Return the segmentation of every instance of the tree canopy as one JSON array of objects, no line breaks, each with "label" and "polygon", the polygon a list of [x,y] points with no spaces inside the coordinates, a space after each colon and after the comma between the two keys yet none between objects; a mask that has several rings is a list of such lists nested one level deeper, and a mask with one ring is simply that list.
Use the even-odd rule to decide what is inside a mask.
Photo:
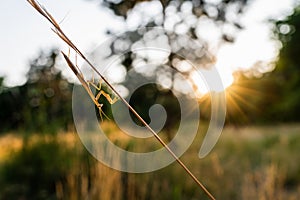
[{"label": "tree canopy", "polygon": [[[121,68],[125,71],[123,80],[116,83],[127,87],[134,77],[128,77],[129,71],[135,71],[136,76],[141,76],[145,79],[155,80],[158,88],[145,86],[144,89],[136,90],[134,95],[131,97],[130,102],[134,102],[133,107],[146,119],[151,119],[148,115],[149,103],[155,104],[161,101],[157,95],[153,95],[146,106],[140,97],[147,97],[147,93],[160,92],[163,96],[165,109],[170,107],[174,109],[167,109],[169,125],[174,126],[178,120],[180,109],[176,108],[176,102],[173,106],[174,96],[171,91],[174,89],[187,96],[186,89],[182,87],[182,81],[190,81],[195,90],[197,86],[194,82],[193,77],[198,69],[209,69],[215,62],[214,52],[210,50],[209,38],[212,34],[214,40],[219,44],[226,42],[233,42],[236,35],[243,27],[240,21],[240,17],[243,13],[248,1],[246,0],[222,0],[218,1],[202,0],[192,0],[188,1],[176,0],[171,1],[167,0],[156,1],[142,0],[133,1],[113,0],[102,0],[101,4],[112,11],[115,15],[123,18],[124,22],[128,24],[128,28],[124,34],[114,33],[111,29],[106,32],[116,37],[100,46],[93,54],[100,66],[110,62],[106,61],[117,55],[119,56],[119,62],[116,68]],[[148,52],[147,47],[153,48]],[[208,30],[207,25],[213,28]],[[168,128],[168,123],[165,128]],[[107,66],[111,68],[114,66]]]},{"label": "tree canopy", "polygon": [[247,114],[251,121],[263,123],[286,122],[296,122],[300,121],[300,117],[299,113],[300,107],[300,58],[298,55],[299,49],[298,45],[300,41],[300,7],[296,7],[294,13],[282,20],[274,21],[274,35],[281,45],[277,62],[275,64],[275,69],[272,71],[263,75],[262,78],[248,78],[243,75],[241,75],[237,84],[245,88],[252,88],[250,89],[257,92],[247,99],[248,103],[254,105],[260,109],[250,109]]},{"label": "tree canopy", "polygon": [[276,27],[275,32],[282,45],[280,52],[278,61],[274,72],[270,74],[270,78],[274,79],[274,83],[277,87],[277,91],[279,95],[276,103],[274,108],[280,115],[281,120],[286,121],[299,121],[300,117],[298,112],[300,109],[300,65],[299,48],[298,44],[300,43],[300,6],[294,9],[294,13],[283,20],[276,22]]}]

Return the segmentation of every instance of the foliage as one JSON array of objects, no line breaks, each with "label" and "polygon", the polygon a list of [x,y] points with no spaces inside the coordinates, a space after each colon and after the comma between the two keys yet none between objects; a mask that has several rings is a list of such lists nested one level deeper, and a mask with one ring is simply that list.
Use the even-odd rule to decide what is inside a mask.
[{"label": "foliage", "polygon": [[56,132],[59,128],[67,129],[69,124],[72,122],[71,105],[71,92],[72,86],[61,74],[55,66],[57,55],[57,51],[53,49],[49,54],[43,53],[36,59],[32,62],[29,70],[27,74],[28,81],[23,85],[10,88],[5,88],[0,94],[0,107],[1,111],[0,115],[1,125],[1,130],[22,128],[28,131],[47,132]]},{"label": "foliage", "polygon": [[2,169],[1,178],[1,192],[0,199],[55,199],[55,183],[61,179],[67,174],[69,169],[72,165],[74,157],[71,152],[67,152],[67,149],[55,142],[44,142],[42,141],[32,146],[26,146],[15,155],[10,157],[10,159]]},{"label": "foliage", "polygon": [[281,114],[280,120],[285,121],[299,121],[300,117],[298,111],[300,108],[300,67],[300,60],[298,54],[299,50],[299,46],[297,45],[300,41],[300,12],[299,7],[294,10],[294,13],[285,19],[276,23],[276,27],[275,32],[278,38],[282,44],[282,49],[280,50],[279,59],[275,71],[270,76],[270,78],[274,79],[274,85],[279,89],[277,89],[279,97],[275,105],[276,112]]},{"label": "foliage", "polygon": [[[196,17],[206,16],[213,19],[213,20],[218,21],[233,23],[230,18],[226,15],[229,11],[230,7],[236,7],[230,9],[235,9],[235,13],[243,13],[243,7],[247,2],[247,0],[222,0],[218,2],[209,1],[205,0],[196,0],[192,1],[190,0],[186,1],[178,0],[161,0],[160,3],[162,8],[161,11],[164,14],[170,7],[174,7],[178,10],[176,11],[180,13],[180,9],[183,9],[185,3],[191,5],[193,13]],[[112,10],[115,14],[115,15],[124,17],[126,19],[131,11],[142,4],[147,5],[148,0],[136,0],[128,1],[122,0],[118,1],[112,0],[103,0],[102,5],[106,6]],[[237,23],[234,25],[240,27]],[[155,23],[159,24],[158,22]]]},{"label": "foliage", "polygon": [[[273,71],[263,74],[259,70],[260,65],[247,71],[236,72],[235,83],[231,87],[227,89],[227,95],[228,111],[227,122],[238,123],[252,123],[260,123],[260,124],[284,122],[296,122],[300,121],[300,116],[298,111],[300,110],[300,60],[298,55],[299,49],[298,44],[300,41],[300,36],[299,32],[300,28],[300,10],[298,6],[294,11],[294,13],[283,20],[273,22],[274,24],[274,36],[281,44],[279,55]],[[232,103],[232,98],[236,102]]]},{"label": "foliage", "polygon": [[300,11],[298,6],[292,15],[288,16],[286,19],[274,22],[274,34],[281,44],[281,47],[274,71],[267,73],[261,79],[256,79],[257,85],[253,88],[260,92],[261,97],[257,105],[259,106],[260,110],[256,116],[258,116],[255,121],[266,123],[283,122],[293,122],[300,121],[300,117],[298,112],[300,108],[300,62],[298,54],[299,48],[297,44],[300,42],[300,36],[299,32],[300,28]]},{"label": "foliage", "polygon": [[[143,30],[129,30],[127,35],[117,36],[117,40],[112,42],[110,46],[112,54],[117,54],[124,51],[124,46],[131,47],[139,42],[143,42],[146,44],[151,41],[160,40],[159,42],[164,43],[164,38],[166,38],[168,44],[171,48],[171,52],[168,56],[168,63],[171,67],[178,68],[174,61],[184,59],[194,62],[197,66],[201,64],[203,68],[210,59],[211,55],[207,54],[209,44],[203,36],[200,29],[204,28],[200,24],[203,22],[213,23],[220,34],[216,40],[221,40],[233,43],[235,34],[239,30],[243,28],[239,21],[239,17],[243,12],[248,0],[223,0],[218,2],[198,0],[192,1],[173,0],[151,1],[124,1],[104,0],[102,4],[112,10],[118,16],[123,16],[126,23],[133,13],[139,15],[142,19],[135,28],[152,27],[162,27],[166,30],[153,31]],[[128,69],[137,57],[134,53],[129,53],[124,56],[123,65]],[[150,6],[156,5],[155,16],[153,16],[144,9]],[[231,29],[235,31],[227,31]],[[109,34],[113,33],[109,30]]]}]

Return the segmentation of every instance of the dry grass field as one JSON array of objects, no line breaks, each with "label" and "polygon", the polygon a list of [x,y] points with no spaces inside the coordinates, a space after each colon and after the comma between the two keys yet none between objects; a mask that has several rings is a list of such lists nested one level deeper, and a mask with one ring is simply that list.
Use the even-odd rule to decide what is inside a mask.
[{"label": "dry grass field", "polygon": [[[75,133],[59,133],[53,136],[48,135],[34,134],[25,138],[15,133],[9,133],[0,136],[0,199],[99,199],[103,200],[118,199],[207,199],[206,195],[199,189],[185,172],[175,163],[163,169],[151,173],[139,174],[122,173],[105,166],[89,155]],[[187,152],[181,157],[184,162],[195,174],[217,199],[296,199],[300,198],[300,124],[291,124],[290,125],[235,127],[226,127],[218,143],[211,153],[203,159],[198,159],[198,153],[206,126],[201,127],[198,135],[194,142]],[[122,148],[129,144],[132,150],[142,150],[142,147],[148,148],[158,147],[155,140],[149,140],[146,145],[142,142],[137,142],[125,136],[111,123],[107,123],[103,126],[111,140],[116,141]]]}]

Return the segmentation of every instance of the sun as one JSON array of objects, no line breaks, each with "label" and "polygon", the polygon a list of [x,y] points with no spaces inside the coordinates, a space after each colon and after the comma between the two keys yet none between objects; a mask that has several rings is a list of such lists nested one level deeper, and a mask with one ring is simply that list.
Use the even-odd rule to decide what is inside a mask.
[{"label": "sun", "polygon": [[217,65],[209,69],[205,69],[197,71],[191,73],[191,80],[196,87],[196,97],[200,97],[210,92],[222,92],[224,91],[233,84],[234,80],[233,73],[229,68],[222,68]]}]

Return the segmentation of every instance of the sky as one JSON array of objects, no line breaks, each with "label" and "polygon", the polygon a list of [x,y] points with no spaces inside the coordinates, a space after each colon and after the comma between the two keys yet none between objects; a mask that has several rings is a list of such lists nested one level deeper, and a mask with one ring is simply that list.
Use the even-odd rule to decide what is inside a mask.
[{"label": "sky", "polygon": [[[38,56],[41,51],[45,51],[55,47],[65,48],[65,46],[51,30],[50,24],[39,14],[34,10],[26,0],[10,0],[8,1],[3,1],[0,7],[0,25],[1,29],[0,34],[0,53],[1,57],[0,62],[0,76],[5,76],[6,81],[6,85],[19,85],[26,81],[25,75],[29,68],[30,61]],[[120,27],[120,20],[114,19],[112,13],[103,10],[97,1],[71,0],[40,0],[39,2],[45,6],[53,15],[58,21],[62,21],[61,26],[73,41],[82,49],[86,51],[95,43],[100,43],[105,40],[105,30],[110,26],[113,30],[112,24],[116,24],[116,27]]]},{"label": "sky", "polygon": [[[10,86],[23,84],[26,80],[25,75],[29,68],[30,61],[38,56],[41,51],[56,47],[66,50],[66,47],[50,29],[50,24],[43,18],[28,4],[26,0],[10,0],[8,1],[3,1],[0,8],[0,25],[1,29],[0,34],[0,76],[5,76],[5,84]],[[241,19],[246,28],[237,36],[235,43],[223,45],[218,49],[216,66],[222,75],[222,79],[225,85],[229,84],[232,79],[232,72],[239,69],[245,69],[250,68],[256,61],[271,61],[275,59],[278,53],[278,44],[269,37],[271,32],[270,27],[265,21],[269,18],[282,18],[292,12],[294,1],[290,0],[271,0],[253,0],[242,19]],[[106,40],[105,31],[108,29],[119,31],[126,29],[120,18],[115,17],[112,12],[100,6],[99,1],[93,0],[89,1],[79,0],[40,0],[39,2],[45,6],[61,24],[62,27],[72,40],[85,52],[90,52],[96,44],[100,44]]]}]

